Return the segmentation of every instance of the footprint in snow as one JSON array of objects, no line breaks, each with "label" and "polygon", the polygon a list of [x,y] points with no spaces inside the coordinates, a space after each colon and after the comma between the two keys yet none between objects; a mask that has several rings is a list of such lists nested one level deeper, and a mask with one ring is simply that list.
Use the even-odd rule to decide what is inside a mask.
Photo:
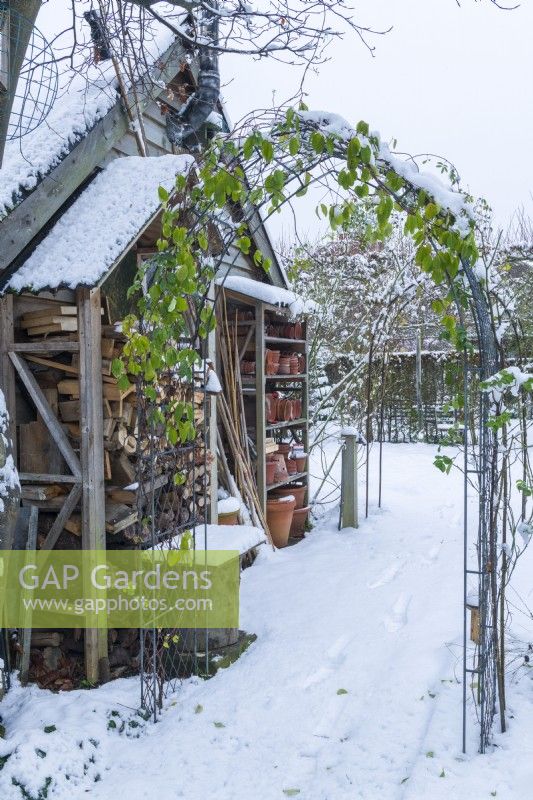
[{"label": "footprint in snow", "polygon": [[372,583],[368,584],[368,588],[372,590],[378,588],[391,582],[405,566],[405,562],[402,562],[398,564],[392,564],[384,570],[378,578]]},{"label": "footprint in snow", "polygon": [[337,638],[325,653],[325,664],[314,671],[306,677],[302,684],[302,688],[307,688],[323,681],[330,677],[334,671],[334,667],[338,667],[340,662],[344,660],[346,652],[350,643],[355,637],[345,634]]},{"label": "footprint in snow", "polygon": [[412,596],[406,593],[402,593],[395,602],[391,614],[385,618],[384,623],[386,629],[391,633],[396,632],[405,626],[407,622],[408,609]]}]

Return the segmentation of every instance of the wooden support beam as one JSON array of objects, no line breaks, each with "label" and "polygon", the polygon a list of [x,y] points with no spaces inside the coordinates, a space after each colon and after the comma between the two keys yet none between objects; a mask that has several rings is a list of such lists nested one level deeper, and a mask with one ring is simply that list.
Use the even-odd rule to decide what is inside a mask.
[{"label": "wooden support beam", "polygon": [[58,538],[79,502],[82,491],[82,487],[81,483],[77,483],[72,488],[69,494],[57,516],[41,548],[43,550],[50,550],[54,548]]},{"label": "wooden support beam", "polygon": [[21,483],[26,483],[33,484],[38,483],[49,484],[66,483],[71,484],[79,482],[81,478],[71,475],[38,473],[25,473],[19,472],[19,479]]},{"label": "wooden support beam", "polygon": [[56,341],[44,340],[33,342],[14,342],[9,347],[10,352],[30,353],[39,352],[79,352],[79,342],[66,340]]},{"label": "wooden support beam", "polygon": [[[25,621],[22,629],[21,644],[20,669],[19,675],[21,684],[24,686],[28,683],[30,660],[32,626],[31,611],[26,610],[25,615]],[[32,506],[29,511],[28,538],[27,536],[26,550],[30,553],[36,550],[37,546],[38,518],[39,511],[37,507]]]},{"label": "wooden support beam", "polygon": [[[104,463],[102,395],[103,386],[101,366],[101,293],[99,289],[80,288],[77,293],[78,303],[78,327],[80,343],[80,410],[82,489],[82,549],[87,550],[106,550]],[[98,682],[108,663],[106,630],[101,629],[85,629],[85,663],[87,679],[94,684]]]},{"label": "wooden support beam", "polygon": [[255,335],[256,385],[256,439],[257,461],[257,488],[263,514],[266,514],[266,477],[265,454],[266,423],[265,410],[265,338],[264,303],[257,302],[255,308]]},{"label": "wooden support beam", "polygon": [[9,423],[8,436],[11,440],[11,452],[16,464],[17,460],[16,450],[17,446],[16,439],[16,409],[15,400],[16,396],[15,373],[9,355],[9,350],[12,344],[14,335],[13,302],[13,296],[9,294],[0,297],[0,388],[4,394],[6,405],[9,415]]},{"label": "wooden support beam", "polygon": [[29,393],[32,400],[74,476],[79,479],[81,478],[81,467],[80,462],[69,441],[60,423],[54,414],[42,390],[38,384],[25,359],[18,354],[11,352],[9,356],[14,365],[16,370]]}]

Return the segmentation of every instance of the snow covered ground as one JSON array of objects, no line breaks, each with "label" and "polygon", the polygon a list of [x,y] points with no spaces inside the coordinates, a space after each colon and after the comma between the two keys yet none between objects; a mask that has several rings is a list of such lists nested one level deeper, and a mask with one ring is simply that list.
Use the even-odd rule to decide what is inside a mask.
[{"label": "snow covered ground", "polygon": [[[54,695],[34,688],[12,690],[0,706],[7,737],[0,745],[0,757],[11,754],[0,773],[1,800],[47,797],[51,800],[76,800],[89,794],[95,800],[124,796],[131,800],[149,798],[199,800],[274,800],[292,796],[308,800],[428,800],[479,800],[492,797],[515,800],[531,797],[533,781],[533,743],[531,736],[533,685],[528,675],[510,689],[510,733],[497,737],[494,751],[482,757],[476,754],[477,731],[472,717],[469,726],[469,754],[460,754],[461,712],[460,670],[462,551],[462,481],[459,473],[444,476],[432,466],[435,448],[423,445],[386,445],[383,509],[376,509],[377,483],[372,475],[370,516],[355,530],[336,531],[337,511],[326,507],[311,535],[297,546],[273,553],[264,548],[256,564],[242,574],[241,627],[259,636],[238,662],[209,681],[188,680],[169,701],[158,725],[147,724],[137,715],[138,681],[129,678],[98,689]],[[531,587],[533,554],[526,553],[523,583]]]}]

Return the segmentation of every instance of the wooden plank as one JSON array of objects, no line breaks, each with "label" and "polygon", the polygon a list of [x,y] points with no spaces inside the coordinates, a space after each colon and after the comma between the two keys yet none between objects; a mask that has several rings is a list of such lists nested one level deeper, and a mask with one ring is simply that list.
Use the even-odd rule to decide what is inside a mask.
[{"label": "wooden plank", "polygon": [[58,420],[53,414],[47,401],[43,393],[25,360],[18,353],[9,353],[10,357],[19,375],[30,395],[30,396],[73,474],[78,477],[81,477],[81,467],[80,462]]},{"label": "wooden plank", "polygon": [[69,340],[65,338],[58,340],[54,339],[48,339],[40,341],[24,342],[15,342],[9,346],[9,352],[32,353],[37,353],[42,352],[46,353],[53,352],[71,352],[76,353],[79,349],[79,342]]},{"label": "wooden plank", "polygon": [[52,484],[32,485],[34,484],[26,484],[21,486],[21,497],[26,500],[47,500],[63,494],[62,489],[58,485]]},{"label": "wooden plank", "polygon": [[114,534],[128,527],[136,522],[138,518],[137,510],[133,511],[129,506],[119,503],[107,501],[105,508],[105,514],[106,532]]},{"label": "wooden plank", "polygon": [[9,355],[9,350],[12,345],[14,334],[13,303],[13,296],[8,294],[0,297],[0,388],[4,395],[9,418],[8,437],[11,441],[11,451],[16,464],[17,463],[16,422],[16,396],[15,373]]},{"label": "wooden plank", "polygon": [[77,316],[77,310],[76,305],[70,304],[67,305],[59,303],[44,309],[29,312],[25,312],[21,317],[21,326],[24,327],[24,323],[53,316]]},{"label": "wooden plank", "polygon": [[[104,454],[103,436],[101,350],[101,294],[99,289],[80,288],[77,293],[78,300],[80,349],[80,408],[82,483],[82,548],[86,550],[106,550],[105,519]],[[107,631],[99,629],[87,629],[85,633],[85,665],[87,679],[92,683],[98,683],[101,670],[108,664],[107,643]]]},{"label": "wooden plank", "polygon": [[39,473],[40,474],[24,472],[19,472],[19,479],[21,483],[43,483],[47,484],[60,483],[76,483],[77,479],[75,476],[71,475]]},{"label": "wooden plank", "polygon": [[77,367],[54,360],[36,356],[28,355],[25,360],[44,366],[45,366],[71,374],[78,375],[79,371]]},{"label": "wooden plank", "polygon": [[77,483],[72,488],[56,518],[41,548],[44,550],[49,550],[53,549],[62,531],[78,504],[82,493],[82,488],[81,483]]},{"label": "wooden plank", "polygon": [[33,422],[19,425],[19,465],[22,472],[33,473],[46,473],[59,474],[64,471],[64,462],[61,453],[43,420],[40,418]]},{"label": "wooden plank", "polygon": [[57,385],[57,390],[60,394],[67,395],[71,395],[73,399],[79,398],[79,380],[73,379],[64,379],[59,381]]},{"label": "wooden plank", "polygon": [[70,332],[77,332],[77,321],[66,318],[67,319],[60,321],[58,317],[58,320],[45,323],[43,325],[28,327],[26,332],[30,336],[37,336],[46,335],[51,333]]}]

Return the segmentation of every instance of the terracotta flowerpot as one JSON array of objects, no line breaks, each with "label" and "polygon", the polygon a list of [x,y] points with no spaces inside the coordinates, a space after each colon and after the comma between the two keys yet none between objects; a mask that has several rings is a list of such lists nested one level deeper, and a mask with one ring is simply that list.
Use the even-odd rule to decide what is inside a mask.
[{"label": "terracotta flowerpot", "polygon": [[299,509],[303,507],[306,488],[306,486],[297,483],[284,487],[280,487],[276,489],[272,490],[271,497],[282,497],[292,495],[296,501],[296,508]]},{"label": "terracotta flowerpot", "polygon": [[302,410],[302,400],[300,399],[296,399],[292,401],[293,403],[293,419],[299,419],[301,418]]},{"label": "terracotta flowerpot", "polygon": [[278,549],[287,546],[295,505],[295,498],[288,499],[288,495],[286,499],[268,499],[266,513],[268,526],[273,543]]},{"label": "terracotta flowerpot", "polygon": [[232,512],[223,513],[218,515],[218,525],[229,525],[233,526],[238,524],[238,514],[237,510]]},{"label": "terracotta flowerpot", "polygon": [[274,482],[280,482],[285,480],[288,478],[288,474],[285,462],[284,456],[279,453],[274,453],[272,460],[275,464],[274,478]]},{"label": "terracotta flowerpot", "polygon": [[298,456],[293,457],[293,461],[295,462],[296,466],[296,472],[300,473],[305,471],[307,463],[307,454],[300,455],[302,456],[296,455]]},{"label": "terracotta flowerpot", "polygon": [[265,396],[265,408],[266,418],[267,422],[272,423],[276,422],[277,418],[278,399],[276,395],[272,393],[266,393]]},{"label": "terracotta flowerpot", "polygon": [[285,421],[291,421],[293,418],[293,412],[292,401],[290,400],[286,400],[285,403],[284,410],[284,414],[283,416]]},{"label": "terracotta flowerpot", "polygon": [[290,530],[290,536],[296,538],[303,538],[305,534],[305,525],[307,521],[310,509],[310,505],[300,509],[295,509],[293,513],[293,517]]},{"label": "terracotta flowerpot", "polygon": [[278,453],[279,453],[285,456],[289,454],[292,448],[290,443],[283,442],[278,444]]},{"label": "terracotta flowerpot", "polygon": [[296,322],[294,326],[295,332],[295,339],[301,340],[303,335],[303,327],[301,322]]},{"label": "terracotta flowerpot", "polygon": [[292,459],[286,458],[285,461],[288,473],[290,475],[296,474],[297,470],[297,466],[296,461]]},{"label": "terracotta flowerpot", "polygon": [[275,481],[275,477],[277,466],[276,461],[267,461],[265,465],[266,479],[266,484],[269,485],[273,484]]}]

